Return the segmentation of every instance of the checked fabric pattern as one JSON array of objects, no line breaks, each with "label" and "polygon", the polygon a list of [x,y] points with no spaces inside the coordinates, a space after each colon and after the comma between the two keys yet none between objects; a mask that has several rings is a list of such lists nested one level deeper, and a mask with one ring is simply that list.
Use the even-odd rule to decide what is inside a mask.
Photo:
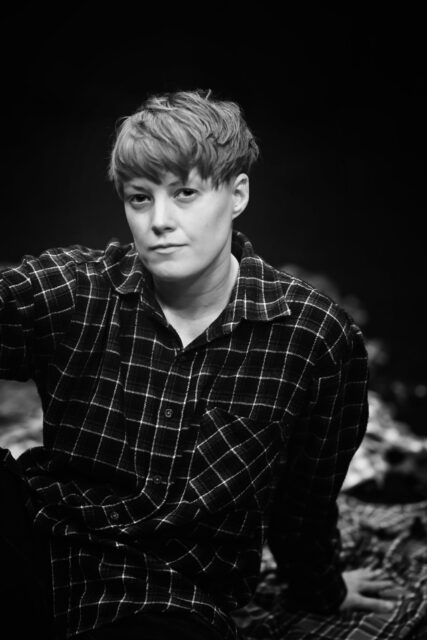
[{"label": "checked fabric pattern", "polygon": [[302,281],[274,269],[257,256],[243,234],[234,233],[233,250],[240,263],[239,275],[227,307],[211,326],[185,349],[155,299],[150,274],[145,271],[132,244],[124,247],[113,241],[104,251],[75,247],[47,251],[37,258],[28,256],[19,267],[3,271],[0,281],[1,340],[0,376],[20,380],[35,379],[44,411],[43,446],[29,449],[18,458],[35,497],[33,515],[35,527],[50,534],[55,619],[69,636],[93,629],[139,611],[192,611],[217,628],[225,640],[236,637],[237,630],[229,613],[248,602],[257,584],[262,549],[266,534],[276,550],[276,560],[289,577],[293,594],[308,606],[324,611],[334,608],[345,595],[339,568],[339,540],[335,502],[352,457],[365,432],[367,415],[367,356],[360,330],[340,307]]},{"label": "checked fabric pattern", "polygon": [[343,493],[339,496],[340,519],[339,523],[342,534],[342,564],[347,569],[362,567],[381,568],[385,576],[404,589],[405,595],[397,602],[395,610],[390,614],[380,615],[366,612],[340,613],[332,615],[313,614],[298,608],[289,596],[287,586],[277,581],[275,561],[268,549],[264,551],[262,577],[252,603],[234,614],[237,622],[244,632],[248,640],[279,640],[285,638],[289,640],[427,640],[427,501],[403,505],[368,504]]}]

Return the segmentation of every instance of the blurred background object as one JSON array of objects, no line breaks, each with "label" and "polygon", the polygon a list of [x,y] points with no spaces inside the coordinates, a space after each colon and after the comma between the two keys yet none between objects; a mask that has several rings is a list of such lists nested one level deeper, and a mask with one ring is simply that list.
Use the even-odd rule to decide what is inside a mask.
[{"label": "blurred background object", "polygon": [[41,406],[36,387],[33,382],[20,382],[0,380],[0,447],[9,449],[14,458],[18,458],[20,454],[28,448],[42,445],[42,428],[43,416]]}]

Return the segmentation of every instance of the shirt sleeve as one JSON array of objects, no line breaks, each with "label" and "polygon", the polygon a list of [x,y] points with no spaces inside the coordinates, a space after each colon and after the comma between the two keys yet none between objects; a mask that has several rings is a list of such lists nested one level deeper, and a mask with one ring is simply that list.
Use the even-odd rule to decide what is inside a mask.
[{"label": "shirt sleeve", "polygon": [[24,381],[34,377],[42,364],[47,362],[59,339],[63,334],[74,303],[73,297],[75,278],[75,265],[72,260],[66,260],[59,250],[42,254],[38,259],[27,255],[20,265],[14,268],[9,268],[0,273],[0,377]]},{"label": "shirt sleeve", "polygon": [[336,500],[343,483],[349,464],[365,433],[368,416],[368,403],[367,398],[368,376],[367,354],[360,328],[349,322],[344,337],[336,348],[327,350],[317,363],[305,411],[290,430],[286,468],[280,479],[272,509],[268,538],[269,545],[278,566],[278,577],[288,583],[290,598],[296,600],[298,606],[316,612],[329,612],[337,609],[346,596],[346,589],[340,569],[340,534],[337,526],[338,512]]}]

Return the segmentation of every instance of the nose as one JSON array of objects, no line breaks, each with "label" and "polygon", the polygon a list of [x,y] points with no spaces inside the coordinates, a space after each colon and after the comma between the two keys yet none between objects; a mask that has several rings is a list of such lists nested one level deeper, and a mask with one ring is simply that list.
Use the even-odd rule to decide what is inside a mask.
[{"label": "nose", "polygon": [[158,235],[175,228],[175,223],[173,213],[173,206],[167,197],[160,197],[155,200],[152,210],[152,214],[151,225],[154,232]]}]

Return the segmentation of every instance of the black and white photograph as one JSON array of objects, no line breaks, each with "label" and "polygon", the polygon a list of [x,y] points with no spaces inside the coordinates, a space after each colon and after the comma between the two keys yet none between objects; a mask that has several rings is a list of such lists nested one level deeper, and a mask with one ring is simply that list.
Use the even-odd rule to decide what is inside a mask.
[{"label": "black and white photograph", "polygon": [[0,614],[4,640],[427,640],[427,400],[426,261],[427,49],[422,9],[402,7],[206,4],[31,4],[10,5],[2,13],[2,172],[0,254]]}]

